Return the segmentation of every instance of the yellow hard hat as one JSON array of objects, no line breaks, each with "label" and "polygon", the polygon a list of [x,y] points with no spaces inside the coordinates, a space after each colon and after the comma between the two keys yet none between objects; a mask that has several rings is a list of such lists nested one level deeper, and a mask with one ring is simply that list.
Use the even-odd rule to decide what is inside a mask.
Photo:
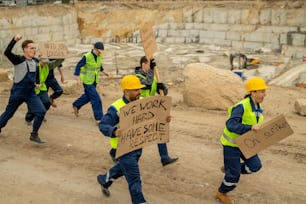
[{"label": "yellow hard hat", "polygon": [[138,77],[134,75],[127,75],[123,77],[121,81],[121,86],[122,90],[127,90],[140,89],[144,87],[144,85],[142,85]]},{"label": "yellow hard hat", "polygon": [[257,77],[254,77],[247,80],[246,85],[246,91],[248,92],[260,90],[264,90],[268,88],[268,86],[267,86],[265,81],[261,78]]}]

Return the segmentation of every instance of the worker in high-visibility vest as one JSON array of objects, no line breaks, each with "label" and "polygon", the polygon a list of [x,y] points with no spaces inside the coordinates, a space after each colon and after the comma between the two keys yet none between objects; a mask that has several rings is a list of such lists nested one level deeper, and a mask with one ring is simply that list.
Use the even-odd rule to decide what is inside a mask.
[{"label": "worker in high-visibility vest", "polygon": [[[49,71],[54,69],[64,61],[64,59],[49,60],[45,58],[39,60],[38,65],[36,76],[36,86],[35,91],[38,96],[42,102],[46,110],[47,112],[52,104],[48,95],[48,91],[46,83],[45,83],[47,78],[49,74]],[[34,118],[34,114],[28,106],[28,110],[25,116],[25,120],[27,124],[27,125],[31,125],[32,121]]]},{"label": "worker in high-visibility vest", "polygon": [[104,49],[104,46],[102,42],[96,42],[92,50],[84,55],[81,59],[76,66],[74,74],[76,78],[78,85],[83,84],[84,90],[84,94],[81,95],[77,100],[73,102],[72,106],[75,114],[77,118],[79,115],[79,111],[81,107],[89,102],[91,103],[92,108],[97,125],[98,125],[103,115],[102,102],[98,92],[97,93],[96,87],[99,82],[99,77],[101,71],[106,77],[110,75],[104,71],[102,64],[102,53]]},{"label": "worker in high-visibility vest", "polygon": [[[154,70],[156,66],[156,63],[153,58],[149,61],[146,56],[144,56],[140,58],[140,66],[135,68],[135,73],[145,87],[141,89],[141,97],[145,97],[154,96],[157,92],[159,95],[162,91],[164,95],[168,95],[168,89],[164,83],[161,83],[157,81],[157,79],[154,74]],[[178,157],[172,158],[169,156],[167,147],[166,143],[162,144],[158,144],[159,155],[160,155],[162,165],[164,166],[175,162],[178,160]]]},{"label": "worker in high-visibility vest", "polygon": [[261,103],[262,103],[266,95],[266,90],[268,87],[262,78],[254,77],[246,81],[246,90],[248,93],[244,99],[228,109],[229,117],[226,122],[226,126],[220,139],[223,146],[224,165],[221,169],[225,174],[224,178],[215,197],[223,203],[228,204],[232,204],[233,202],[227,193],[235,189],[238,184],[241,174],[251,174],[260,170],[262,166],[261,162],[257,154],[248,159],[246,159],[235,142],[235,139],[241,135],[249,131],[256,131],[260,129],[263,121],[263,111]]},{"label": "worker in high-visibility vest", "polygon": [[[142,148],[135,150],[130,152],[123,155],[118,158],[118,162],[106,173],[97,176],[98,183],[100,184],[102,189],[102,193],[106,196],[110,196],[109,188],[115,180],[124,175],[127,181],[131,198],[133,204],[145,204],[146,202],[142,192],[142,188],[139,168],[138,163],[142,153]],[[129,103],[139,99],[140,97],[140,89],[144,87],[140,82],[140,80],[134,75],[128,75],[122,78],[121,87],[123,91],[123,97],[115,101],[108,109],[107,113],[103,117],[100,124],[99,123],[99,128],[103,135],[114,139],[113,142],[118,144],[118,137],[120,137],[122,133],[120,128],[119,121],[120,109]],[[167,122],[170,122],[171,119],[169,115],[167,118]]]},{"label": "worker in high-visibility vest", "polygon": [[[55,99],[59,98],[63,93],[63,89],[62,88],[58,82],[54,74],[54,69],[51,69],[49,73],[47,78],[45,82],[47,87],[47,89],[48,91],[50,87],[53,91],[53,93],[49,96],[50,98],[51,106],[55,108],[57,107],[56,102],[55,104]],[[62,69],[63,65],[61,64],[57,66],[57,69],[60,75],[61,84],[65,82],[64,75]],[[50,60],[52,60],[51,58]]]}]

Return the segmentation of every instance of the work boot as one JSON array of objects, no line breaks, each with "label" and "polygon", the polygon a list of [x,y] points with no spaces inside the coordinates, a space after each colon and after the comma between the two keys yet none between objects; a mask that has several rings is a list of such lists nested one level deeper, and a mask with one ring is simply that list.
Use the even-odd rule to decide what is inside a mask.
[{"label": "work boot", "polygon": [[101,191],[104,196],[109,197],[110,196],[110,192],[108,188],[106,188],[101,185]]},{"label": "work boot", "polygon": [[51,106],[55,108],[58,106],[56,105],[54,99],[50,97]]},{"label": "work boot", "polygon": [[[104,196],[108,197],[110,196],[110,192],[108,188],[110,185],[108,185],[108,186],[104,184],[103,183],[103,175],[98,175],[97,178],[98,183],[101,185],[101,191]],[[109,183],[111,184],[113,182]]]},{"label": "work boot", "polygon": [[31,132],[30,138],[30,142],[31,141],[35,142],[39,144],[44,144],[45,142],[40,139],[37,132]]},{"label": "work boot", "polygon": [[173,158],[169,157],[168,159],[164,160],[162,160],[162,165],[165,166],[173,163],[177,161],[179,159],[177,158]]},{"label": "work boot", "polygon": [[233,204],[232,200],[231,199],[226,193],[217,192],[216,197],[218,200],[225,204]]},{"label": "work boot", "polygon": [[223,166],[221,166],[220,169],[222,173],[225,173],[225,167]]},{"label": "work boot", "polygon": [[96,125],[99,126],[99,125],[101,121],[102,120],[96,120]]},{"label": "work boot", "polygon": [[78,116],[79,112],[79,111],[77,107],[75,106],[73,106],[74,113],[77,118],[79,115]]},{"label": "work boot", "polygon": [[111,150],[109,152],[111,158],[113,162],[113,163],[117,163],[118,161],[119,160],[115,158],[116,150],[116,149],[111,148]]}]

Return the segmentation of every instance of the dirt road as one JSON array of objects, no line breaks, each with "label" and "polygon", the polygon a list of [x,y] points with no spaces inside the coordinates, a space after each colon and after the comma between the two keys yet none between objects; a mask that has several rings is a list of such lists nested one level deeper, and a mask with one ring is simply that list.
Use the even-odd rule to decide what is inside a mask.
[{"label": "dirt road", "polygon": [[[74,95],[63,95],[57,102],[58,108],[51,108],[47,115],[47,121],[41,126],[40,135],[48,143],[44,145],[37,145],[30,142],[28,137],[32,127],[26,125],[24,121],[25,105],[21,106],[0,135],[0,204],[28,203],[37,204],[92,204],[96,203],[113,204],[123,204],[130,203],[130,199],[127,184],[124,178],[117,180],[111,188],[112,197],[106,198],[101,194],[99,186],[96,181],[96,176],[105,171],[113,165],[108,154],[109,144],[107,139],[98,130],[92,117],[92,113],[89,104],[81,110],[79,119],[74,117],[71,107],[71,102],[78,96]],[[219,140],[227,116],[225,111],[210,111],[187,107],[182,101],[180,85],[170,89],[170,94],[173,98],[172,120],[170,134],[169,152],[173,156],[179,156],[179,161],[172,165],[162,168],[156,145],[145,148],[140,163],[144,195],[150,204],[218,203],[214,197],[216,191],[223,177],[220,167],[222,163],[222,149]],[[295,114],[293,105],[296,98],[300,98],[306,95],[306,90],[275,87],[271,87],[268,91],[268,95],[264,103],[265,113],[265,119],[268,120],[279,114],[284,114],[292,127],[295,133],[279,143],[260,153],[263,165],[263,169],[255,175],[242,176],[238,188],[230,194],[237,203],[246,203],[293,204],[306,202],[306,176],[305,172],[306,160],[306,118]],[[104,109],[121,94],[118,87],[114,86],[108,89],[109,80],[102,83],[104,89],[102,97]],[[0,110],[4,111],[8,98],[8,91],[1,91]],[[4,82],[1,87],[8,86]]]}]

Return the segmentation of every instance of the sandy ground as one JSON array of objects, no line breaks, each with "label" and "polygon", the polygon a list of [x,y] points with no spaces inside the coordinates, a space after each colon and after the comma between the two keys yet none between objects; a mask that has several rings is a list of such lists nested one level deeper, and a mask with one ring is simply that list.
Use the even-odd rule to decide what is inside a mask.
[{"label": "sandy ground", "polygon": [[[48,143],[44,145],[37,145],[29,142],[29,135],[31,128],[24,123],[24,116],[27,107],[23,104],[0,134],[0,204],[28,203],[39,204],[83,204],[87,203],[120,204],[130,203],[130,198],[126,182],[124,178],[117,180],[110,189],[112,194],[109,198],[104,198],[96,181],[96,176],[104,172],[113,165],[108,154],[109,146],[108,140],[99,131],[93,119],[90,105],[85,106],[81,111],[79,118],[74,117],[70,103],[79,95],[64,95],[57,100],[58,107],[50,109],[47,115],[47,121],[41,126],[40,135]],[[172,118],[168,148],[171,156],[179,156],[179,162],[165,167],[161,165],[157,147],[153,145],[144,149],[140,164],[144,195],[150,204],[218,203],[214,197],[223,175],[220,169],[222,165],[222,148],[219,141],[227,115],[225,111],[213,111],[191,108],[182,102],[182,84],[170,88],[169,95],[173,97]],[[238,187],[230,194],[236,203],[271,204],[289,203],[296,204],[306,202],[306,176],[305,172],[306,158],[306,143],[305,130],[306,118],[294,113],[294,100],[306,96],[306,90],[297,88],[289,88],[271,87],[268,91],[264,104],[265,110],[265,119],[269,120],[279,114],[284,114],[294,130],[294,134],[260,153],[263,169],[255,175],[242,176]],[[101,95],[105,110],[116,98],[121,96],[121,92],[118,86],[118,80],[105,80],[101,82],[102,91]],[[0,108],[1,112],[5,109],[9,95],[8,88],[1,92]],[[1,83],[1,87],[8,87],[8,83]]]}]

